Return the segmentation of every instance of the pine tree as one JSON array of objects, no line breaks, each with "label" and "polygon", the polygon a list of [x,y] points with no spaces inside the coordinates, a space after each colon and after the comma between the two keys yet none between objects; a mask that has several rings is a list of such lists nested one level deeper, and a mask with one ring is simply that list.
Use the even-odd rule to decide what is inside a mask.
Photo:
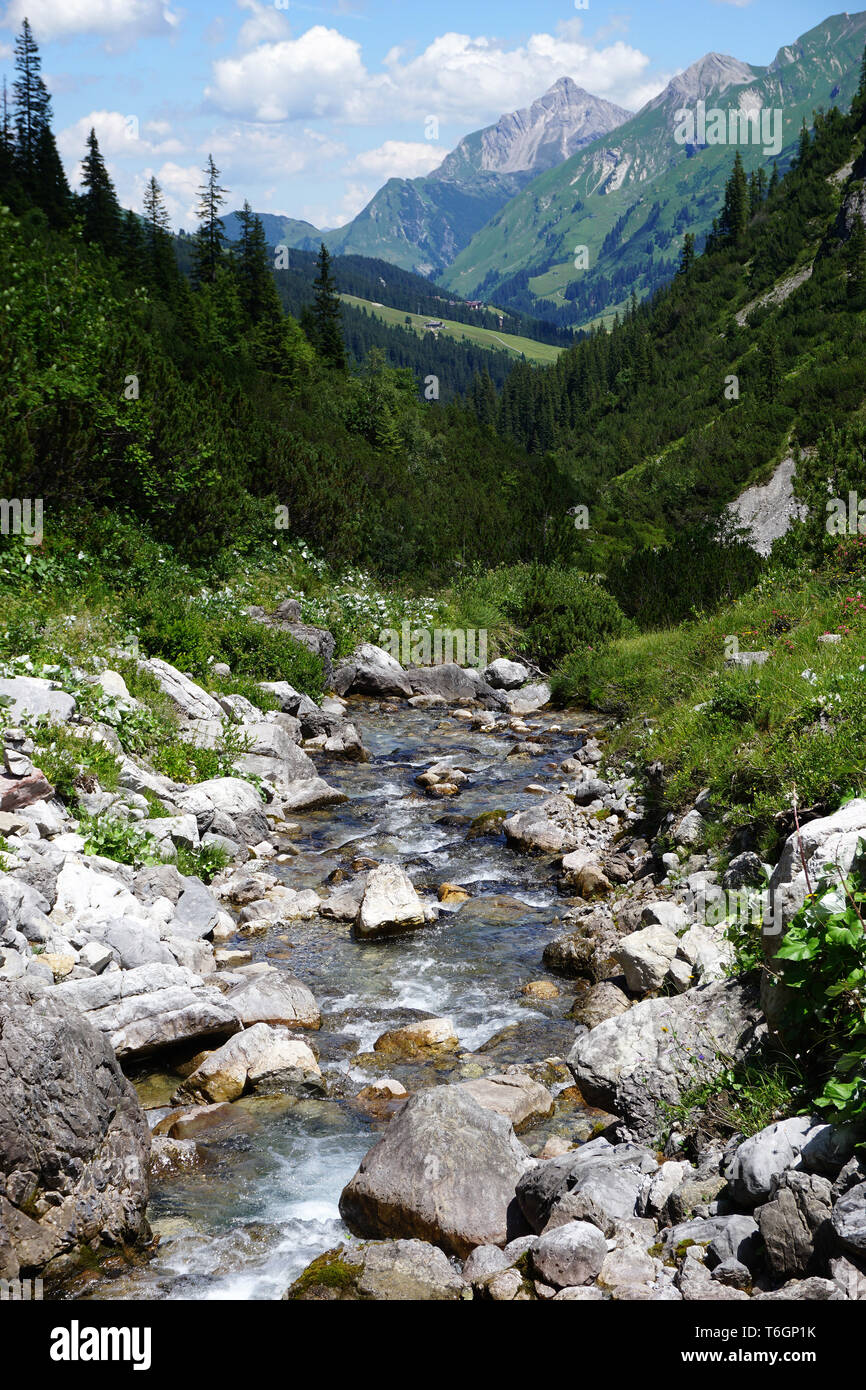
[{"label": "pine tree", "polygon": [[99,148],[95,130],[91,128],[87,141],[87,152],[82,162],[82,181],[85,191],[82,201],[84,216],[84,232],[86,240],[102,246],[108,254],[119,255],[121,244],[121,213],[113,184],[109,175]]},{"label": "pine tree", "polygon": [[271,269],[268,263],[267,247],[263,224],[253,212],[246,200],[238,216],[241,227],[241,235],[233,250],[232,258],[240,299],[245,313],[251,324],[257,325],[267,320],[274,322],[282,320],[282,309]]},{"label": "pine tree", "polygon": [[147,184],[143,198],[143,205],[145,217],[145,273],[149,283],[164,294],[176,287],[178,276],[176,262],[170,236],[170,219],[165,206],[161,188],[156,178],[152,175]]},{"label": "pine tree", "polygon": [[679,274],[686,275],[690,272],[693,266],[695,258],[695,235],[692,233],[686,233],[683,243],[679,268]]},{"label": "pine tree", "polygon": [[14,50],[17,75],[13,85],[18,156],[24,182],[29,184],[35,171],[39,138],[43,129],[50,124],[51,110],[50,97],[40,74],[41,60],[28,20],[24,19],[21,33],[15,40]]},{"label": "pine tree", "polygon": [[323,359],[331,365],[342,370],[346,368],[346,352],[342,333],[341,306],[336,284],[331,271],[331,259],[326,246],[322,242],[317,260],[317,274],[314,282],[315,294],[313,309],[313,342]]},{"label": "pine tree", "polygon": [[774,195],[780,183],[780,178],[777,164],[774,159],[772,173],[769,182],[767,195],[768,199]]},{"label": "pine tree", "polygon": [[811,139],[809,129],[804,115],[799,137],[797,163],[802,165],[808,154],[811,143]]},{"label": "pine tree", "polygon": [[127,210],[123,215],[118,234],[118,253],[131,278],[136,282],[140,282],[146,278],[147,269],[146,242],[140,219],[132,210]]},{"label": "pine tree", "polygon": [[50,95],[40,74],[41,60],[28,20],[24,19],[21,33],[15,41],[15,65],[17,76],[13,84],[15,137],[14,146],[15,172],[24,194],[46,213],[53,224],[63,226],[69,221],[71,206],[71,195],[50,127],[51,113]]},{"label": "pine tree", "polygon": [[227,190],[218,185],[220,175],[210,154],[204,174],[205,182],[199,189],[198,215],[200,222],[194,245],[194,278],[198,284],[214,281],[222,256],[225,240],[224,226],[218,213],[226,200]]},{"label": "pine tree", "polygon": [[15,142],[14,131],[9,104],[6,78],[4,76],[0,104],[0,188],[7,199],[15,176]]},{"label": "pine tree", "polygon": [[724,204],[720,228],[722,235],[731,243],[735,245],[740,242],[748,226],[749,214],[749,190],[741,155],[738,149],[735,158],[732,173],[726,185]]}]

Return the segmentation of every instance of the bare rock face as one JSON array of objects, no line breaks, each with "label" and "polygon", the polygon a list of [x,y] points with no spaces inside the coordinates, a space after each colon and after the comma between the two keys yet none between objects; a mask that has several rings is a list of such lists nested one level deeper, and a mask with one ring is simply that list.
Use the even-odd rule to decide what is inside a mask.
[{"label": "bare rock face", "polygon": [[64,1256],[73,1260],[78,1249],[134,1242],[148,1236],[145,1216],[150,1139],[147,1123],[133,1088],[123,1076],[108,1040],[52,990],[36,1000],[22,987],[8,985],[0,988],[0,1277],[8,1279],[62,1271]]},{"label": "bare rock face", "polygon": [[524,1230],[514,1194],[519,1178],[531,1163],[505,1116],[483,1108],[459,1087],[442,1086],[414,1095],[365,1158],[341,1195],[340,1213],[353,1234],[369,1238],[415,1238],[432,1242],[450,1254],[466,1257],[476,1245],[501,1245]]}]

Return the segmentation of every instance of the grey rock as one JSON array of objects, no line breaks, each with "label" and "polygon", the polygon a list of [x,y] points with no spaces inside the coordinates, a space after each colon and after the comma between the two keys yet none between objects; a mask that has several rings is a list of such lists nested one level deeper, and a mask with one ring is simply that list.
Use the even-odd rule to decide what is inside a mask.
[{"label": "grey rock", "polygon": [[799,1116],[774,1123],[746,1140],[738,1147],[726,1171],[732,1194],[739,1205],[753,1207],[770,1199],[775,1192],[782,1174],[789,1169],[801,1166],[825,1171],[835,1152],[837,1158],[836,1171],[851,1153],[851,1140],[844,1132],[813,1118]]},{"label": "grey rock", "polygon": [[656,1171],[658,1164],[647,1150],[632,1144],[611,1145],[605,1138],[598,1138],[559,1157],[543,1161],[526,1172],[517,1186],[517,1199],[529,1226],[538,1233],[545,1229],[557,1205],[569,1195],[586,1190],[586,1212],[597,1211],[605,1225],[616,1219],[634,1215],[637,1197],[646,1174]]},{"label": "grey rock", "polygon": [[76,701],[72,696],[54,688],[53,683],[47,679],[28,677],[0,678],[0,697],[6,696],[13,702],[5,708],[5,719],[17,723],[25,716],[34,719],[44,715],[57,722],[66,722],[76,710]]},{"label": "grey rock", "polygon": [[820,1238],[828,1231],[832,1207],[832,1188],[827,1179],[814,1174],[787,1171],[782,1177],[773,1199],[756,1210],[756,1216],[764,1243],[767,1267],[775,1278],[800,1277],[814,1272],[826,1241]]},{"label": "grey rock", "polygon": [[540,1278],[557,1288],[574,1287],[587,1284],[600,1274],[607,1252],[607,1243],[601,1231],[594,1225],[581,1221],[572,1221],[541,1236],[531,1255],[533,1266]]},{"label": "grey rock", "polygon": [[833,1209],[831,1221],[833,1230],[842,1248],[855,1256],[866,1256],[866,1181],[849,1189],[837,1202]]},{"label": "grey rock", "polygon": [[660,1126],[659,1104],[676,1104],[683,1092],[693,1086],[698,1078],[709,1079],[723,1071],[723,1059],[744,1057],[754,1049],[760,1039],[762,1018],[757,997],[749,982],[731,980],[695,988],[675,997],[642,1001],[623,1014],[602,1024],[577,1040],[567,1060],[579,1088],[588,1101],[622,1117],[629,1132],[640,1140],[654,1140]]},{"label": "grey rock", "polygon": [[0,1278],[11,1279],[42,1272],[57,1258],[72,1257],[82,1248],[107,1244],[133,1244],[146,1237],[147,1172],[150,1144],[148,1127],[133,1087],[124,1077],[108,1041],[51,990],[38,998],[22,986],[0,985]]},{"label": "grey rock", "polygon": [[242,1026],[237,1012],[218,990],[190,971],[174,963],[145,965],[126,971],[106,972],[93,979],[64,981],[54,986],[52,994],[79,1011],[95,1027],[106,1036],[119,1057],[134,1057],[146,1055],[177,1043],[228,1037]]},{"label": "grey rock", "polygon": [[351,1232],[362,1237],[415,1237],[435,1242],[447,1252],[465,1258],[476,1245],[504,1245],[509,1237],[520,1233],[520,1217],[514,1193],[518,1181],[530,1161],[505,1117],[483,1108],[455,1086],[422,1091],[411,1098],[363,1160],[357,1172],[342,1192],[339,1209]]}]

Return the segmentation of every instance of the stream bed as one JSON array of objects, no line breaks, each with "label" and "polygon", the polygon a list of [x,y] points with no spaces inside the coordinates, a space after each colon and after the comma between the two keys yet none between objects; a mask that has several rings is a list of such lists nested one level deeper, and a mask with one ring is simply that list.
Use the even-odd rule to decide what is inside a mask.
[{"label": "stream bed", "polygon": [[[448,710],[416,710],[355,699],[348,712],[372,758],[366,765],[316,758],[319,772],[350,798],[342,806],[302,817],[295,858],[273,867],[291,887],[327,890],[326,879],[358,858],[395,860],[404,867],[423,896],[433,898],[442,882],[463,885],[473,896],[455,908],[443,907],[437,924],[387,941],[354,940],[350,925],[321,918],[285,923],[265,936],[237,940],[255,957],[285,969],[311,987],[323,1014],[321,1031],[304,1035],[317,1050],[329,1090],[328,1098],[248,1097],[233,1103],[233,1124],[202,1136],[203,1161],[197,1169],[154,1179],[147,1218],[160,1241],[152,1258],[92,1284],[85,1298],[278,1299],[311,1259],[348,1236],[337,1211],[340,1193],[387,1120],[364,1112],[351,1098],[362,1085],[389,1075],[411,1091],[513,1064],[539,1063],[564,1056],[575,1033],[568,1016],[577,984],[559,979],[559,997],[543,1001],[520,994],[525,983],[545,978],[542,949],[557,932],[564,901],[557,893],[554,861],[510,850],[495,824],[484,834],[470,833],[473,821],[489,812],[522,809],[563,785],[561,762],[579,746],[587,727],[581,715],[546,711],[526,718],[530,733],[516,733],[501,722],[492,733],[472,728]],[[402,1062],[372,1052],[380,1033],[424,1015],[448,1016],[460,1040],[459,1051],[427,1062]],[[593,1113],[579,1106],[563,1066],[549,1068],[547,1083],[558,1098],[555,1116],[521,1138],[536,1153],[553,1132],[584,1139],[591,1132]],[[414,782],[418,773],[443,756],[470,772],[458,796],[447,799],[429,796]],[[145,1107],[165,1106],[180,1077],[151,1069],[133,1076]],[[534,739],[534,751],[509,756],[518,740]]]}]

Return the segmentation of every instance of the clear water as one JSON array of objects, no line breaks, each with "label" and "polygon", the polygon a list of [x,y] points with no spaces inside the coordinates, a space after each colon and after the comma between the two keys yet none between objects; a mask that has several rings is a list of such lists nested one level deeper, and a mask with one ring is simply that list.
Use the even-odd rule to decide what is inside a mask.
[{"label": "clear water", "polygon": [[[449,713],[385,710],[359,700],[351,713],[373,758],[365,765],[318,761],[321,773],[350,796],[345,806],[303,818],[297,857],[280,869],[290,886],[321,888],[330,873],[360,855],[401,861],[418,889],[433,896],[443,880],[466,885],[474,896],[456,911],[443,911],[436,926],[384,942],[353,941],[349,926],[320,919],[281,927],[273,936],[244,942],[259,957],[294,973],[312,988],[323,1013],[323,1028],[313,1038],[334,1095],[318,1100],[247,1098],[235,1104],[236,1125],[203,1137],[206,1164],[194,1173],[160,1178],[153,1185],[149,1218],[161,1241],[153,1260],[91,1290],[91,1296],[217,1299],[278,1298],[310,1260],[348,1235],[338,1216],[339,1193],[376,1137],[379,1127],[349,1103],[348,1094],[376,1076],[395,1075],[410,1090],[473,1073],[467,1056],[518,1024],[510,1055],[507,1041],[492,1055],[501,1063],[560,1055],[572,1031],[565,1019],[571,998],[538,1004],[520,995],[521,985],[543,976],[542,947],[556,932],[560,906],[551,861],[510,850],[501,836],[467,839],[468,824],[484,811],[524,809],[532,801],[529,782],[555,793],[564,778],[558,764],[580,744],[578,718],[546,714],[526,720],[542,737],[536,756],[507,757],[520,735],[503,731],[495,736],[466,728]],[[412,1017],[412,1010],[452,1018],[461,1043],[461,1055],[426,1064],[400,1064],[370,1054],[380,1033]],[[452,799],[430,798],[413,781],[417,773],[445,755],[471,773],[469,783]],[[147,1105],[161,1085],[166,1095],[178,1078],[149,1078],[140,1086]]]}]

